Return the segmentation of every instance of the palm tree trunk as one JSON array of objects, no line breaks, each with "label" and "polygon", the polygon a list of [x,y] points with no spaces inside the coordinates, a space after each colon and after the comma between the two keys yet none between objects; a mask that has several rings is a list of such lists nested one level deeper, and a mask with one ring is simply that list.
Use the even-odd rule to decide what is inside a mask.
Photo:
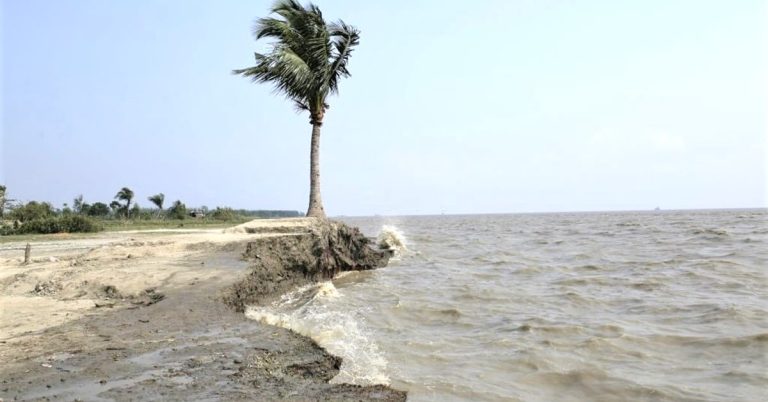
[{"label": "palm tree trunk", "polygon": [[326,217],[322,203],[320,191],[319,151],[320,131],[321,123],[313,120],[312,125],[311,149],[310,162],[310,188],[309,205],[307,213],[307,217],[315,217],[325,219]]}]

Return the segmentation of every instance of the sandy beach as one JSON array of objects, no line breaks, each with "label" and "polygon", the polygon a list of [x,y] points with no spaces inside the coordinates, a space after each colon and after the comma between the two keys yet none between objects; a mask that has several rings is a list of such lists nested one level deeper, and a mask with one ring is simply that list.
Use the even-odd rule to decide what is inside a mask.
[{"label": "sandy beach", "polygon": [[32,262],[23,265],[24,242],[1,244],[0,249],[0,359],[4,364],[0,372],[0,400],[102,400],[159,399],[168,400],[309,399],[364,399],[403,400],[406,395],[383,386],[364,387],[342,384],[328,384],[340,367],[340,359],[330,355],[309,339],[285,330],[248,320],[220,301],[224,291],[248,275],[249,263],[241,258],[249,243],[265,238],[305,235],[315,219],[260,220],[224,230],[164,230],[104,233],[85,238],[66,238],[32,242]]}]

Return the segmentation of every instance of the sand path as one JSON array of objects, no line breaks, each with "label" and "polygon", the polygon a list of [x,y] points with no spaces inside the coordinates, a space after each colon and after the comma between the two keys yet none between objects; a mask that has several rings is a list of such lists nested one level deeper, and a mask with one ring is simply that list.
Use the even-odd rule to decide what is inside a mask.
[{"label": "sand path", "polygon": [[[22,346],[49,328],[75,320],[89,314],[96,314],[118,307],[150,304],[170,290],[199,282],[212,281],[236,275],[233,267],[240,246],[258,237],[291,235],[305,231],[315,220],[306,218],[257,220],[227,229],[151,230],[139,231],[107,232],[84,238],[66,238],[54,240],[31,241],[32,255],[30,264],[23,264],[24,248],[27,242],[0,243],[0,361],[10,361],[28,356],[32,351]],[[211,255],[217,251],[229,251],[230,260],[220,258],[211,260]]]}]

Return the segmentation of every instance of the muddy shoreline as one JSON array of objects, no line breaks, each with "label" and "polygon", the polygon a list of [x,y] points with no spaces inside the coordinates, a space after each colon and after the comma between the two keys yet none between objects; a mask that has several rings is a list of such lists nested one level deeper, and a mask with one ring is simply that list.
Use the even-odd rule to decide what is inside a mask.
[{"label": "muddy shoreline", "polygon": [[[215,270],[215,275],[207,275],[202,279],[191,278],[183,284],[155,290],[162,298],[151,303],[134,303],[133,299],[121,300],[111,307],[97,309],[79,318],[12,342],[15,358],[0,368],[0,399],[5,400],[288,400],[405,400],[405,393],[382,385],[364,387],[353,385],[328,383],[338,372],[342,360],[329,354],[310,339],[287,330],[248,320],[233,307],[244,301],[245,289],[266,289],[251,280],[260,263],[239,261],[235,258],[248,250],[260,250],[250,254],[252,259],[264,261],[266,244],[273,248],[276,258],[269,261],[285,263],[276,256],[291,254],[296,262],[303,243],[288,242],[295,248],[281,250],[276,238],[264,237],[219,247],[177,262],[203,270]],[[303,275],[301,280],[314,281],[335,270],[364,268],[344,254],[310,269],[312,275]],[[328,244],[322,236],[311,243],[344,249],[350,245],[335,240]],[[300,282],[296,275],[286,286]],[[305,250],[313,253],[319,250],[313,245]],[[274,287],[275,292],[285,289],[282,285]],[[257,298],[268,298],[268,293],[261,293]],[[266,243],[261,243],[265,238],[273,239]],[[7,348],[9,340],[1,340]]]}]

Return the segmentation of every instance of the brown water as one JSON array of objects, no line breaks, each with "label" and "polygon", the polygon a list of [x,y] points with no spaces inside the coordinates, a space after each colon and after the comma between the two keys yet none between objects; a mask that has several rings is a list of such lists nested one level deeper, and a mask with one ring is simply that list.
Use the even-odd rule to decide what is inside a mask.
[{"label": "brown water", "polygon": [[345,360],[336,382],[368,383],[383,382],[408,391],[410,400],[567,401],[768,401],[768,212],[764,210],[720,210],[716,211],[684,211],[446,216],[344,219],[374,236],[385,224],[395,227],[405,237],[407,250],[385,270],[349,274],[326,284],[295,292],[273,307],[249,311],[249,316],[302,331]]}]

